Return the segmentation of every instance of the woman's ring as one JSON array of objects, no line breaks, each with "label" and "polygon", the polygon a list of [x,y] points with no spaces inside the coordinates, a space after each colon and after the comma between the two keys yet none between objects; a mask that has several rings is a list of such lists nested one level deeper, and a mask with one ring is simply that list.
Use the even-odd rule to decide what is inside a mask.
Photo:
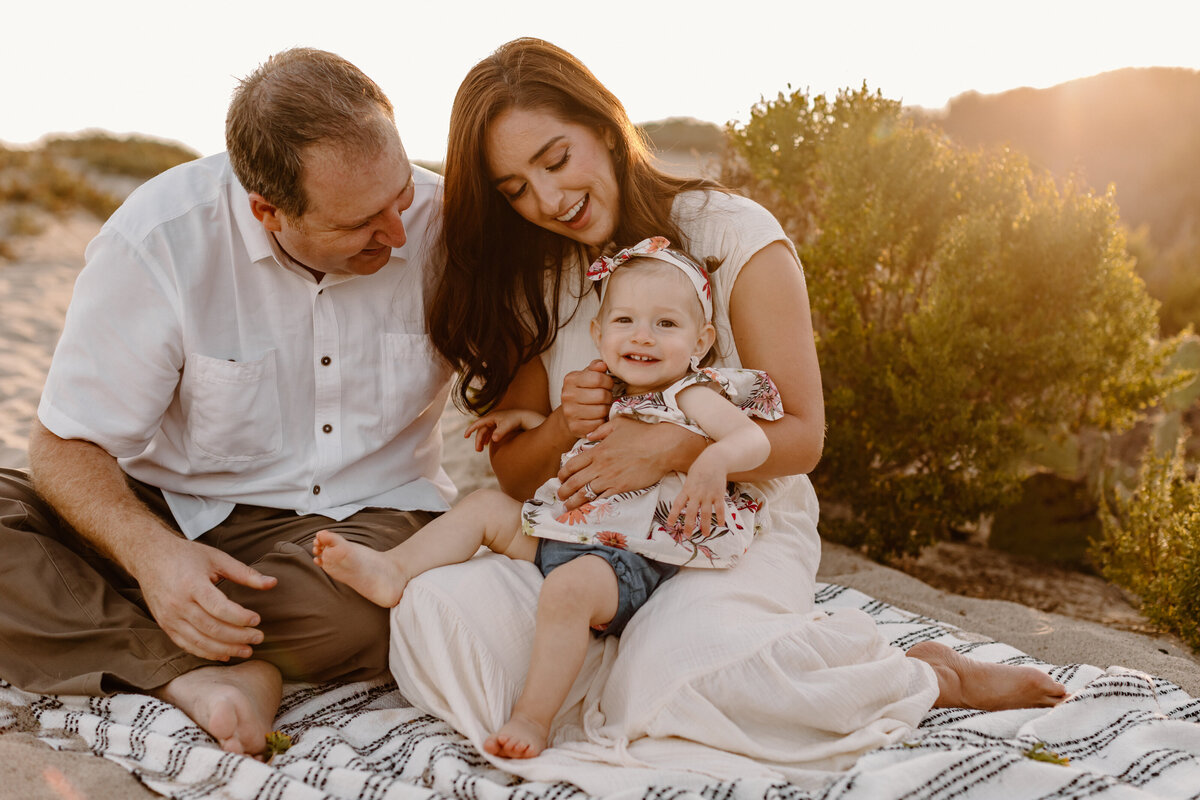
[{"label": "woman's ring", "polygon": [[589,482],[582,487],[582,491],[584,495],[588,501],[593,501],[597,499],[598,495],[591,487]]}]

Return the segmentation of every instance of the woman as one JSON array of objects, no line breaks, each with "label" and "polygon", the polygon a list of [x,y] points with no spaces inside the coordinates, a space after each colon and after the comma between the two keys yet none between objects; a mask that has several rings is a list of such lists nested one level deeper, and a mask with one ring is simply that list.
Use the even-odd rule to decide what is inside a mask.
[{"label": "woman", "polygon": [[[763,425],[772,453],[760,467],[730,478],[755,482],[767,493],[770,524],[736,569],[728,571],[685,571],[663,587],[628,625],[619,645],[595,644],[556,727],[550,753],[630,766],[694,768],[723,777],[846,768],[861,753],[903,737],[933,704],[993,708],[1055,704],[1064,689],[1037,669],[971,662],[944,646],[925,642],[904,653],[885,644],[867,615],[851,610],[828,615],[814,609],[815,577],[820,554],[816,500],[806,476],[821,455],[824,421],[820,380],[804,278],[794,248],[770,213],[705,181],[671,178],[657,171],[621,104],[574,57],[539,39],[519,39],[503,46],[469,72],[455,99],[445,177],[445,240],[449,263],[434,300],[430,326],[437,347],[463,371],[458,400],[475,410],[525,407],[546,415],[545,423],[492,447],[492,464],[504,490],[524,498],[557,472],[572,503],[651,485],[671,469],[685,472],[706,441],[675,426],[606,420],[613,384],[596,358],[587,329],[599,301],[583,273],[608,244],[628,245],[650,235],[663,235],[711,265],[720,366],[761,369],[775,379],[786,417]],[[498,559],[479,559],[414,581],[393,619],[393,672],[411,701],[447,719],[476,743],[506,715],[526,667],[539,575]],[[528,777],[581,779],[580,769],[535,766],[510,767]],[[604,439],[559,469],[559,458],[578,436]],[[483,592],[492,600],[482,616],[455,597]]]}]

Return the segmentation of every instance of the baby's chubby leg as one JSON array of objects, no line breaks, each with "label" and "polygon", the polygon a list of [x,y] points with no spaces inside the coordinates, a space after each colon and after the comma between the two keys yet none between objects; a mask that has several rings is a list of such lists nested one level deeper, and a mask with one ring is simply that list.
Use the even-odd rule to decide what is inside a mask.
[{"label": "baby's chubby leg", "polygon": [[348,541],[334,531],[324,530],[317,533],[313,547],[314,561],[331,577],[346,584],[377,605],[391,608],[398,603],[409,580],[430,569],[469,560],[482,545],[512,558],[532,561],[536,552],[536,541],[522,534],[520,524],[521,503],[497,490],[485,489],[474,492],[449,511],[428,524],[403,543],[383,552]]},{"label": "baby's chubby leg", "polygon": [[592,626],[609,623],[617,613],[619,596],[616,576],[611,565],[598,555],[583,555],[549,572],[540,593],[531,661],[524,688],[515,703],[509,721],[483,743],[486,752],[506,758],[532,758],[547,747],[550,724],[565,700],[585,658]]}]

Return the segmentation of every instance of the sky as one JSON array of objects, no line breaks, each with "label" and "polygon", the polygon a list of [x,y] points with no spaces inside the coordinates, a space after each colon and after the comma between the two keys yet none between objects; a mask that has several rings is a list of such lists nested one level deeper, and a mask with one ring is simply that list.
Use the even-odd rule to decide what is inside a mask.
[{"label": "sky", "polygon": [[994,0],[743,0],[709,3],[704,0],[435,0],[375,2],[293,0],[284,4],[221,0],[183,4],[169,0],[7,0],[0,21],[0,143],[29,144],[45,135],[97,128],[119,134],[138,133],[178,141],[206,156],[223,149],[224,113],[237,78],[248,74],[271,53],[294,46],[318,47],[346,56],[380,84],[397,108],[397,124],[411,158],[442,161],[452,97],[467,69],[508,39],[538,35],[574,53],[622,100],[635,123],[684,116],[719,123],[746,121],[755,103],[797,89],[829,94],[863,85],[910,105],[939,108],[964,91],[992,93],[1025,86],[1041,88],[1123,67],[1170,66],[1200,69],[1200,3],[1193,0],[1020,0],[1005,3]]}]

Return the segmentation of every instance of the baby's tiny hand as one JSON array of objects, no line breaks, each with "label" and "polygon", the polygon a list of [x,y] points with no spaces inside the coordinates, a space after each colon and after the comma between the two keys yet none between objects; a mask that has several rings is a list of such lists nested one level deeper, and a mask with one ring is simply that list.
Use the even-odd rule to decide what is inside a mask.
[{"label": "baby's tiny hand", "polygon": [[472,423],[464,433],[464,439],[475,433],[475,450],[480,453],[487,445],[503,441],[512,433],[535,428],[546,418],[542,415],[525,409],[507,409],[489,413]]},{"label": "baby's tiny hand", "polygon": [[496,420],[489,417],[485,417],[476,421],[466,428],[464,434],[464,438],[468,438],[474,433],[475,437],[474,448],[477,452],[482,452],[483,448],[492,441],[496,427]]},{"label": "baby's tiny hand", "polygon": [[720,525],[725,524],[725,495],[727,474],[723,469],[707,468],[698,460],[689,472],[683,487],[672,506],[666,522],[668,527],[674,526],[678,518],[686,534],[690,535],[699,523],[701,535],[706,537],[710,534],[713,518]]}]

